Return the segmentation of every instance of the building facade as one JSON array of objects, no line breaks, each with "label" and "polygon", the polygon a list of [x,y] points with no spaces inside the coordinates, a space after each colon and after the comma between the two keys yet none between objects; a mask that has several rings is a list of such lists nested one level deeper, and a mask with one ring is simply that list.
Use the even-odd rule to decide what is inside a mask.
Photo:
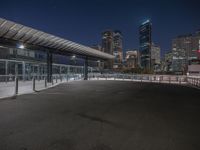
[{"label": "building facade", "polygon": [[174,73],[175,72],[181,72],[186,73],[188,69],[188,66],[191,65],[196,64],[200,64],[199,50],[200,48],[200,36],[199,32],[195,34],[191,34],[179,36],[177,38],[173,39],[172,44],[173,59],[172,64]]},{"label": "building facade", "polygon": [[161,57],[161,51],[160,46],[156,45],[153,43],[151,45],[151,64],[152,68],[156,73],[156,71],[160,71]]},{"label": "building facade", "polygon": [[112,30],[108,30],[102,33],[102,50],[103,52],[111,54],[115,56],[114,60],[111,60],[104,63],[104,68],[107,69],[120,68],[122,66],[123,56],[122,43],[122,39],[123,39],[121,31],[117,30],[113,31]]},{"label": "building facade", "polygon": [[122,47],[123,49],[122,40],[123,39],[121,31],[116,30],[116,31],[113,32],[113,54],[115,57],[114,61],[113,68],[118,68],[122,67],[123,56],[123,52]]},{"label": "building facade", "polygon": [[150,21],[151,20],[148,20],[144,22],[140,25],[139,30],[139,41],[140,57],[140,64],[143,69],[150,70],[152,69],[151,64],[151,51],[152,35],[152,25]]},{"label": "building facade", "polygon": [[162,70],[165,72],[172,72],[172,65],[173,55],[172,51],[167,52],[164,56],[164,65],[163,63],[164,67]]},{"label": "building facade", "polygon": [[126,64],[127,68],[132,69],[133,68],[137,68],[138,66],[138,50],[128,50],[130,51],[126,51],[126,58],[125,56]]},{"label": "building facade", "polygon": [[[102,51],[106,53],[113,54],[113,31],[109,30],[105,31],[102,33]],[[108,60],[110,61],[106,61],[104,64],[104,68],[107,69],[112,69],[113,67],[113,63],[114,61],[112,60]]]}]

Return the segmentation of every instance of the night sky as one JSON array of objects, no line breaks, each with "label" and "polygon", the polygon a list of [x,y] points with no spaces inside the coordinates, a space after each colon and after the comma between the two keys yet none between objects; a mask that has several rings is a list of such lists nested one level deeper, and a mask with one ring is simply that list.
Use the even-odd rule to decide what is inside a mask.
[{"label": "night sky", "polygon": [[0,7],[0,17],[13,21],[62,37],[88,46],[101,43],[101,32],[107,29],[120,30],[122,31],[124,40],[123,41],[124,50],[137,48],[139,47],[138,34],[138,27],[143,20],[147,19],[151,19],[153,24],[153,42],[160,45],[163,53],[171,49],[171,40],[178,35],[182,34],[193,33],[198,29],[200,29],[200,1],[198,0],[145,0],[124,0],[120,1],[114,0],[44,0],[1,0]]}]

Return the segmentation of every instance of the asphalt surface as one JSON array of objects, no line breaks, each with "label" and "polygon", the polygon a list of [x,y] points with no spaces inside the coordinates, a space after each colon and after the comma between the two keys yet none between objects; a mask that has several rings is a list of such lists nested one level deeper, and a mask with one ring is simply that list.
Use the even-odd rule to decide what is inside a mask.
[{"label": "asphalt surface", "polygon": [[144,83],[140,83],[117,81],[77,81],[69,83],[63,84],[56,87],[36,93],[19,96],[16,98],[11,98],[0,100],[0,150],[200,150],[200,90],[176,85]]}]

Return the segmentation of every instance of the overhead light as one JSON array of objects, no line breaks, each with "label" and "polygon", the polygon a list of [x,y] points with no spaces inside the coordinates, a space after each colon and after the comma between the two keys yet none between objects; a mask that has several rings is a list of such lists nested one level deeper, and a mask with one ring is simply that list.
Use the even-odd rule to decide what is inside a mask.
[{"label": "overhead light", "polygon": [[26,47],[22,44],[20,44],[19,47],[20,49],[24,49]]}]

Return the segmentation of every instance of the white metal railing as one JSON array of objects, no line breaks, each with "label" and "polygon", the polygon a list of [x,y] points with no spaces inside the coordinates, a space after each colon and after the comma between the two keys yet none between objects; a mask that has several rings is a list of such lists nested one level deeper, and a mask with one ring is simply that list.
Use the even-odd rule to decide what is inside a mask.
[{"label": "white metal railing", "polygon": [[47,77],[46,75],[36,76],[28,76],[28,77],[24,79],[22,75],[14,76],[15,75],[9,76],[1,75],[0,78],[1,79],[0,86],[0,98],[4,97],[13,96],[19,94],[28,93],[41,90],[46,88],[51,87],[60,83],[68,82],[70,81],[74,81],[83,80],[83,74],[54,74],[52,77],[52,78],[51,82],[47,82]]},{"label": "white metal railing", "polygon": [[[26,76],[25,77],[21,75],[16,76],[12,75],[7,76],[5,75],[0,75],[0,97],[6,97],[16,95],[22,93],[26,93],[36,91],[50,87],[51,87],[60,83],[66,82],[73,81],[83,80],[84,78],[83,74],[76,74],[70,73],[72,74],[53,74],[51,82],[47,82],[47,77],[46,75]],[[127,81],[142,82],[163,83],[171,84],[188,85],[200,88],[200,77],[194,76],[186,76],[164,75],[152,75],[124,74],[107,74],[93,73],[89,73],[88,76],[88,80],[110,80]]]},{"label": "white metal railing", "polygon": [[187,84],[187,76],[183,76],[169,75],[149,75],[143,74],[145,75],[135,74],[90,74],[89,77],[90,80],[117,80],[130,81],[143,82],[147,82],[162,83],[179,84]]},{"label": "white metal railing", "polygon": [[200,76],[188,76],[187,79],[188,86],[189,85],[200,88]]}]

